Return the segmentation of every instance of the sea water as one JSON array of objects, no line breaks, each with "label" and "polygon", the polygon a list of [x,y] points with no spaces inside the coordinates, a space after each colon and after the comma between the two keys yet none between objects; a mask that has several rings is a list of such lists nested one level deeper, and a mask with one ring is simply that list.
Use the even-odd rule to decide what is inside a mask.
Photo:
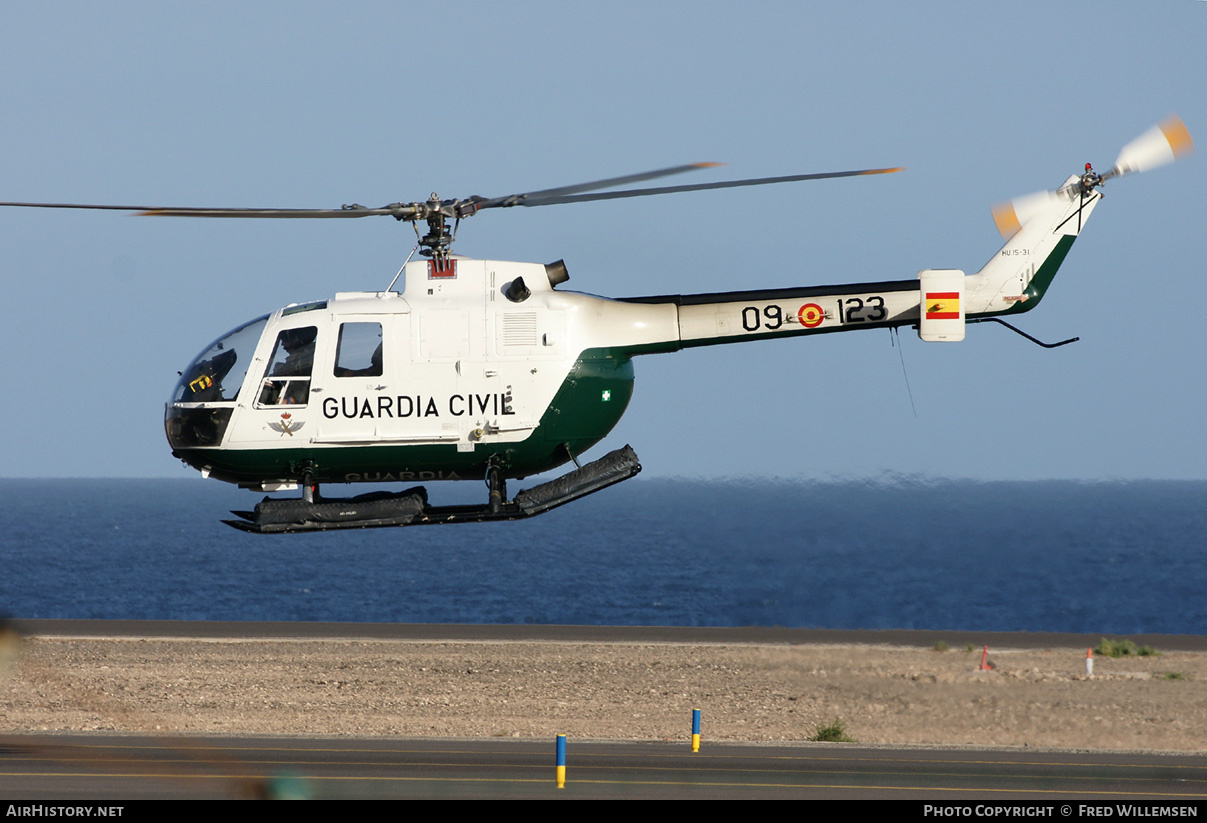
[{"label": "sea water", "polygon": [[[243,534],[220,523],[228,508],[250,509],[260,497],[208,480],[0,480],[0,612],[18,618],[67,618],[722,626],[766,625],[835,628],[1207,634],[1205,549],[1207,481],[1067,482],[988,482],[925,480],[835,483],[636,479],[528,521],[278,535]],[[432,500],[449,503],[451,484],[433,484]],[[483,499],[477,484],[457,484]]]}]

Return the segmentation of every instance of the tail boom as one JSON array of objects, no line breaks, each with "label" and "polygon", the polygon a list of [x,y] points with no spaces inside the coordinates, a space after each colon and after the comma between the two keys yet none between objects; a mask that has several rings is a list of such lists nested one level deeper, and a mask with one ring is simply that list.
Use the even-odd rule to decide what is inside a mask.
[{"label": "tail boom", "polygon": [[923,270],[916,279],[791,288],[626,298],[618,302],[675,306],[679,349],[790,336],[915,325],[924,340],[958,341],[963,338],[963,323],[968,319],[1026,312],[1038,304],[1101,196],[1096,190],[1084,191],[1077,176],[1072,176],[1059,190],[1020,199],[1009,205],[1009,219],[998,219],[1008,236],[1004,245],[978,272],[966,276],[958,270]]}]

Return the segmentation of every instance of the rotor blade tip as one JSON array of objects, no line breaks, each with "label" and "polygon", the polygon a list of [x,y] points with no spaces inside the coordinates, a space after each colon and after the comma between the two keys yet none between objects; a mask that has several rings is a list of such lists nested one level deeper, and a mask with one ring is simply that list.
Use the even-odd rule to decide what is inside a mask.
[{"label": "rotor blade tip", "polygon": [[993,206],[991,210],[994,222],[1003,239],[1007,240],[1019,231],[1021,226],[1012,201],[1008,201]]},{"label": "rotor blade tip", "polygon": [[893,168],[873,169],[862,172],[862,174],[868,175],[879,174],[886,174],[904,171],[907,167],[891,167]]},{"label": "rotor blade tip", "polygon": [[699,162],[692,165],[697,168],[707,168],[718,167],[726,165],[726,164],[718,162]]},{"label": "rotor blade tip", "polygon": [[1167,140],[1175,157],[1182,157],[1193,153],[1195,149],[1192,137],[1183,121],[1176,114],[1172,114],[1158,126]]}]

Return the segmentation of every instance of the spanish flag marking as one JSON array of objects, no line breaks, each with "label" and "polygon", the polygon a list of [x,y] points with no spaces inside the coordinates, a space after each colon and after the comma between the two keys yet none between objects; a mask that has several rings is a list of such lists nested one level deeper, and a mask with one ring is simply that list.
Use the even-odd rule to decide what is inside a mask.
[{"label": "spanish flag marking", "polygon": [[959,292],[927,292],[925,301],[926,311],[925,317],[929,320],[940,319],[960,319]]}]

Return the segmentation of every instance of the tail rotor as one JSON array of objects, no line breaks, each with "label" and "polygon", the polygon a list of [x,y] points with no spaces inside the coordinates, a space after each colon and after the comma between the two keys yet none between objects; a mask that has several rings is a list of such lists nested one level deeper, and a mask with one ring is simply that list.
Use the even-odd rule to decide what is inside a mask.
[{"label": "tail rotor", "polygon": [[1112,170],[1103,176],[1102,180],[1147,171],[1166,165],[1193,153],[1195,148],[1192,137],[1184,123],[1175,113],[1128,144],[1122,149]]},{"label": "tail rotor", "polygon": [[1149,129],[1122,149],[1111,171],[1101,176],[1087,162],[1084,172],[1069,179],[1060,189],[1038,192],[995,205],[992,209],[995,224],[1005,240],[1010,239],[1032,217],[1047,210],[1056,201],[1078,199],[1082,207],[1093,190],[1112,178],[1151,170],[1166,165],[1194,153],[1194,144],[1188,129],[1176,114],[1171,114],[1167,119]]}]

